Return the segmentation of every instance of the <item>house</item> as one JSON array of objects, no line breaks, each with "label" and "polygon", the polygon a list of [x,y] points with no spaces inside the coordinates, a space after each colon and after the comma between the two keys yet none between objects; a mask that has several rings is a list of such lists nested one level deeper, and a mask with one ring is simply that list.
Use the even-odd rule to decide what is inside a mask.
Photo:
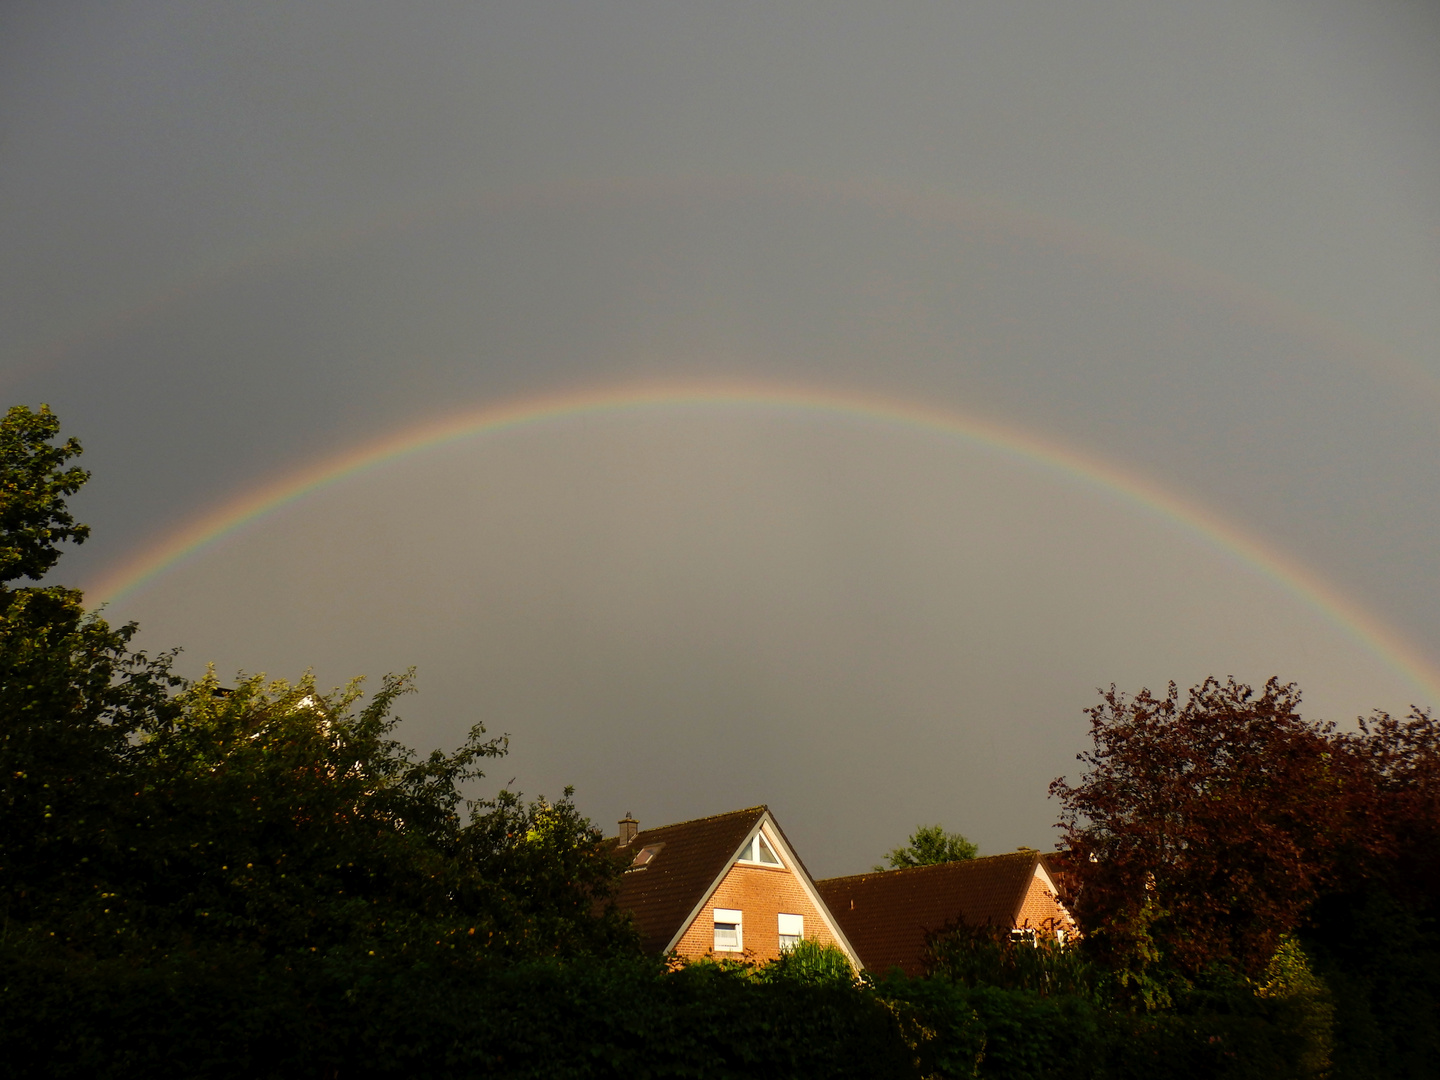
[{"label": "house", "polygon": [[815,883],[829,910],[833,913],[867,970],[883,973],[897,966],[910,976],[923,974],[926,934],[958,921],[973,926],[991,925],[1063,936],[1076,934],[1076,923],[1061,901],[1046,857],[1030,849],[1013,853],[942,864],[820,880]]},{"label": "house", "polygon": [[760,961],[772,959],[804,937],[839,947],[858,966],[857,956],[777,822],[764,805],[724,814],[641,831],[631,816],[621,820],[615,849],[622,857],[632,852],[615,897],[619,907],[632,912],[646,952],[692,958],[706,955]]}]

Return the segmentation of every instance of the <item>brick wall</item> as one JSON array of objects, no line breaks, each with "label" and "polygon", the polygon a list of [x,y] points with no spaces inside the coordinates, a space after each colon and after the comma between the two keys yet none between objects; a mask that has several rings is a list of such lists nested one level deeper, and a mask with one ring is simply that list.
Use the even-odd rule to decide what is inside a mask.
[{"label": "brick wall", "polygon": [[1067,936],[1074,934],[1076,929],[1074,921],[1045,883],[1038,872],[1032,879],[1016,921],[1016,926],[1025,926],[1044,931],[1056,926],[1065,928]]},{"label": "brick wall", "polygon": [[[779,956],[778,914],[782,913],[803,915],[805,938],[838,945],[820,913],[797,878],[790,870],[736,863],[731,869],[676,945],[676,952],[683,957],[698,957],[712,952],[714,941],[714,908],[739,909],[742,913],[742,937],[745,959],[762,962]],[[719,956],[740,958],[741,954],[723,951]]]}]

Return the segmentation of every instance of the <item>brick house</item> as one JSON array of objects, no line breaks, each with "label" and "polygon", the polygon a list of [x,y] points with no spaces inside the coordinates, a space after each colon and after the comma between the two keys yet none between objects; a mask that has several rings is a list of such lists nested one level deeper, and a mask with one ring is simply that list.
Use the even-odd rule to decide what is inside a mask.
[{"label": "brick house", "polygon": [[798,856],[765,805],[642,831],[629,815],[621,821],[615,849],[622,856],[633,852],[615,898],[620,908],[632,911],[645,951],[662,955],[731,957],[762,962],[773,958],[803,937],[839,947],[858,968],[857,956]]},{"label": "brick house", "polygon": [[991,925],[1065,936],[1077,933],[1076,923],[1061,901],[1046,857],[1035,851],[1024,851],[957,862],[820,880],[814,884],[857,952],[865,969],[882,973],[896,966],[912,977],[923,973],[926,935],[956,921],[975,926]]}]

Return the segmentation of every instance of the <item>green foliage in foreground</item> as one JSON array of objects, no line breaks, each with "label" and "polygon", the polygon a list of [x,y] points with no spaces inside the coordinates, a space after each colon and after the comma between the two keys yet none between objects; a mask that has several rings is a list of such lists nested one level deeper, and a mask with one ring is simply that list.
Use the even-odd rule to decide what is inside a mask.
[{"label": "green foliage in foreground", "polygon": [[810,943],[761,968],[703,960],[676,968],[638,957],[471,965],[440,948],[406,956],[372,956],[347,949],[268,956],[256,949],[210,948],[155,958],[78,956],[26,942],[0,948],[0,1054],[37,1063],[29,1076],[118,1080],[178,1072],[197,1077],[391,1077],[624,1078],[850,1077],[1141,1080],[1316,1080],[1325,1074],[1326,1026],[1317,1039],[1308,991],[1315,988],[1302,961],[1279,965],[1265,994],[1219,985],[1173,1012],[1138,1015],[1106,1007],[1093,995],[974,985],[943,977],[875,981],[855,976],[838,952]]},{"label": "green foliage in foreground", "polygon": [[1440,922],[1434,901],[1427,908],[1399,901],[1390,891],[1371,886],[1327,898],[1314,912],[1303,939],[1314,960],[1315,972],[1329,988],[1333,1005],[1335,1046],[1333,1059],[1335,1080],[1393,1080],[1398,1077],[1434,1077],[1440,1061]]},{"label": "green foliage in foreground", "polygon": [[1094,996],[1106,980],[1076,943],[1063,944],[1055,934],[1043,931],[1022,935],[1012,934],[1010,928],[991,925],[973,926],[953,922],[928,936],[926,951],[926,970],[929,975],[972,986],[989,986],[1033,992],[1041,996]]},{"label": "green foliage in foreground", "polygon": [[[308,678],[295,685],[253,677],[223,692],[211,675],[169,699],[167,710],[90,762],[84,784],[60,782],[45,790],[46,808],[16,831],[42,860],[0,865],[0,896],[8,939],[40,937],[95,956],[233,946],[269,955],[342,949],[369,955],[408,955],[435,949],[480,959],[613,954],[634,947],[628,921],[605,904],[617,872],[595,830],[570,801],[524,803],[511,793],[466,805],[461,786],[481,776],[478,762],[504,754],[504,739],[486,739],[479,724],[457,751],[419,756],[393,738],[392,704],[409,688],[409,676],[387,677],[369,703],[358,709],[358,683],[337,694],[322,694]],[[57,727],[37,724],[28,741],[38,744]]]},{"label": "green foliage in foreground", "polygon": [[1206,1013],[1139,1016],[1106,1010],[1089,999],[958,984],[945,979],[870,981],[822,976],[800,965],[756,972],[732,965],[696,963],[673,971],[645,960],[530,961],[478,969],[437,959],[408,963],[345,952],[268,958],[253,950],[200,950],[159,960],[69,958],[8,948],[0,952],[0,1054],[38,1066],[29,1075],[103,1080],[173,1074],[201,1077],[688,1077],[1103,1078],[1273,1080],[1313,1076],[1283,1000],[1254,998]]}]

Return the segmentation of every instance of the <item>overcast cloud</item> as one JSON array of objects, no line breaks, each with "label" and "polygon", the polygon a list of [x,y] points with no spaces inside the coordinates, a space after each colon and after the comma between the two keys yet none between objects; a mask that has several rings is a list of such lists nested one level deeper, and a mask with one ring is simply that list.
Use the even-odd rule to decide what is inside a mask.
[{"label": "overcast cloud", "polygon": [[[456,410],[619,386],[719,382],[807,387],[956,410],[1115,464],[1295,560],[1440,667],[1440,433],[1440,25],[1432,5],[1391,3],[515,3],[16,3],[0,9],[0,381],[7,403],[50,404],[84,444],[94,480],[74,505],[96,534],[61,564],[59,579],[90,584],[197,516],[297,467]],[[652,825],[768,801],[815,872],[863,870],[920,822],[942,821],[993,851],[1049,843],[1048,779],[1073,767],[1096,686],[1276,675],[1299,680],[1317,716],[1434,702],[1435,687],[1418,682],[1281,581],[1100,484],[937,432],[852,416],[716,405],[561,418],[463,442],[349,478],[261,520],[113,603],[110,617],[140,619],[149,646],[183,645],[185,670],[315,671],[328,683],[417,664],[421,690],[403,709],[412,743],[453,744],[476,718],[513,738],[494,780],[552,794],[574,782],[582,809],[606,825],[628,810]]]}]

